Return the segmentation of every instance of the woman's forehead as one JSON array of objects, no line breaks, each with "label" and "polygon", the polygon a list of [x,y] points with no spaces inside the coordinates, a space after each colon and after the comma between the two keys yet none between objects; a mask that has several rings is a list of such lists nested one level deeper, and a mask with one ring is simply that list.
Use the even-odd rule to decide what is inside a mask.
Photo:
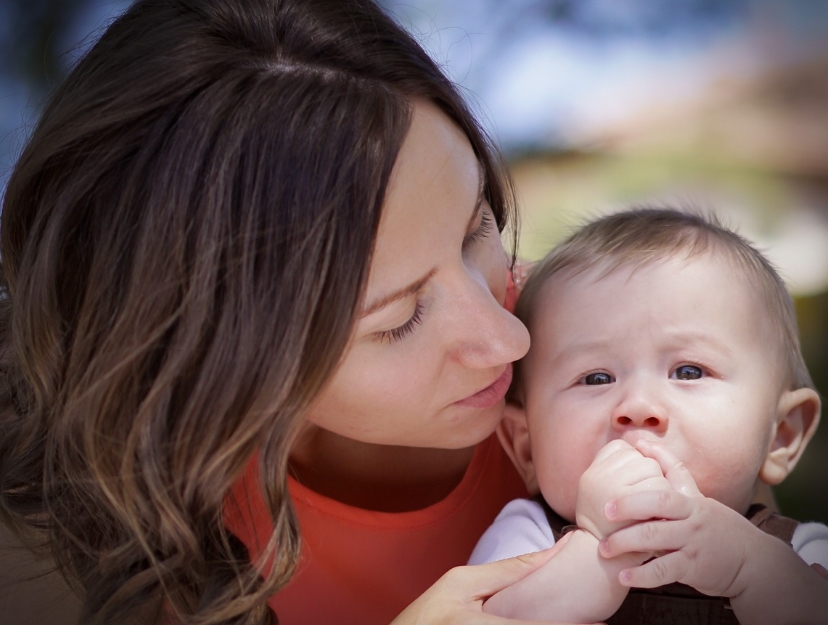
[{"label": "woman's forehead", "polygon": [[457,255],[461,250],[463,239],[481,198],[481,167],[465,134],[437,107],[429,103],[417,103],[414,107],[411,124],[393,169],[385,200],[373,257],[366,302],[417,281],[437,268],[445,254]]}]

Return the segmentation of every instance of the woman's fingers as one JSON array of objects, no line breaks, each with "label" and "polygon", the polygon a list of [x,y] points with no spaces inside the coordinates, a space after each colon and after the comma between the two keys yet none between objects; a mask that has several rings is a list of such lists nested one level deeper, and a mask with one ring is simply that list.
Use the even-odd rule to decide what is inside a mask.
[{"label": "woman's fingers", "polygon": [[456,568],[448,574],[459,573],[453,582],[458,591],[464,591],[470,600],[484,599],[522,579],[553,558],[568,540],[571,534],[567,534],[552,547],[545,550],[485,564]]},{"label": "woman's fingers", "polygon": [[549,549],[487,564],[457,567],[444,575],[391,623],[395,625],[542,625],[533,621],[511,620],[484,613],[481,608],[485,599],[525,577],[550,560],[569,539],[570,534],[564,537]]},{"label": "woman's fingers", "polygon": [[645,440],[639,440],[636,444],[636,449],[646,456],[655,460],[659,464],[664,475],[676,491],[690,497],[702,496],[692,476],[683,463],[670,451],[664,447]]}]

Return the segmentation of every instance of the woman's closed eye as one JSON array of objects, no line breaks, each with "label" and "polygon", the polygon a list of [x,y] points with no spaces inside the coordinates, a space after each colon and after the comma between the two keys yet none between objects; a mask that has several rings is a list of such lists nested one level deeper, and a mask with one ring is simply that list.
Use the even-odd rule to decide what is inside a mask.
[{"label": "woman's closed eye", "polygon": [[494,218],[490,208],[484,205],[480,210],[480,221],[476,228],[465,236],[463,240],[463,247],[464,249],[471,244],[488,236],[493,230],[495,225]]},{"label": "woman's closed eye", "polygon": [[419,299],[416,303],[414,311],[411,317],[403,324],[395,328],[390,329],[377,332],[374,334],[378,341],[392,343],[401,340],[412,333],[417,325],[421,324],[423,319],[424,306]]}]

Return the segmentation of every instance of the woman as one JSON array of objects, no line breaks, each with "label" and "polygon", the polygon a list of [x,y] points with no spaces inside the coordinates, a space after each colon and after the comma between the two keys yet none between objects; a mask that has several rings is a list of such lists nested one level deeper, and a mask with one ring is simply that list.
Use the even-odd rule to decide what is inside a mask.
[{"label": "woman", "polygon": [[[110,27],[50,100],[8,183],[2,214],[2,431],[0,473],[3,518],[22,536],[46,535],[46,549],[82,591],[82,623],[271,623],[267,597],[286,622],[387,622],[452,566],[463,563],[480,532],[521,486],[493,438],[513,362],[529,348],[527,332],[505,309],[507,265],[498,233],[512,220],[511,189],[502,165],[452,85],[414,41],[367,0],[139,0]],[[413,603],[398,622],[471,622],[486,595],[530,572],[551,554],[451,572]],[[352,539],[372,552],[360,557],[318,562]],[[333,531],[315,511],[322,503],[354,517]],[[367,517],[377,522],[366,535],[354,536]],[[300,528],[308,545],[300,561]]]}]

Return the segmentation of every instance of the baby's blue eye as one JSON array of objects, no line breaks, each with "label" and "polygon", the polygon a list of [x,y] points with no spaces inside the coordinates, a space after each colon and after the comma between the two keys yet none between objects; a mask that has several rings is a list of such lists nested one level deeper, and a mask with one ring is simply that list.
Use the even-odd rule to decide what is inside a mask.
[{"label": "baby's blue eye", "polygon": [[683,380],[694,380],[699,379],[704,375],[700,367],[692,365],[682,365],[676,369],[675,374],[676,379]]},{"label": "baby's blue eye", "polygon": [[614,382],[614,378],[610,374],[603,372],[597,372],[586,375],[584,378],[584,384],[589,385],[600,385],[609,384]]}]

